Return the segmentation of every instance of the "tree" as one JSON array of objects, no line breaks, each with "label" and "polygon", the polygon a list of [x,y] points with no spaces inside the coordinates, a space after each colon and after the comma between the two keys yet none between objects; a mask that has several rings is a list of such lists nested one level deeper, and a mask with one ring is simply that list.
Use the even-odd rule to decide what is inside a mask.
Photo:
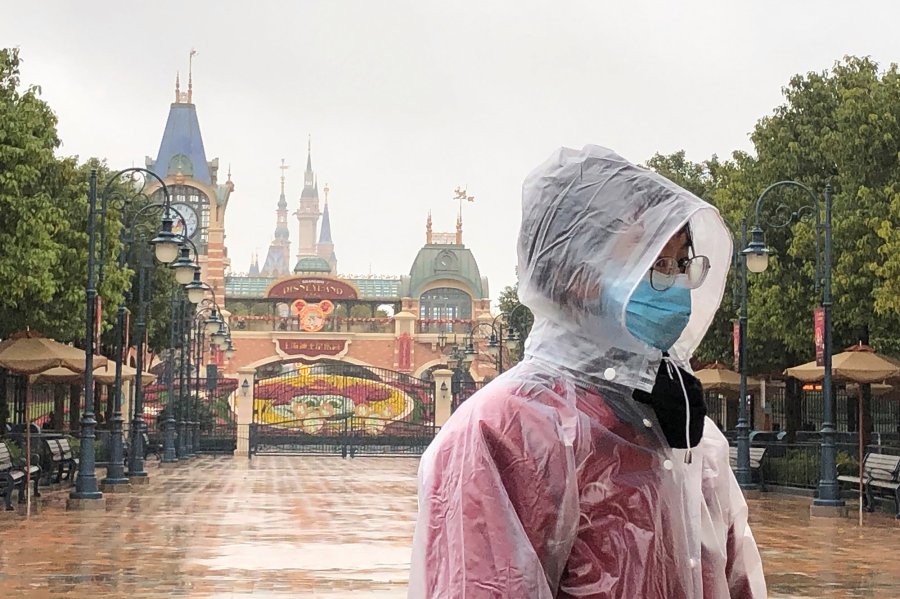
[{"label": "tree", "polygon": [[[690,163],[682,153],[653,157],[647,164],[717,206],[734,231],[742,219],[754,220],[754,201],[771,182],[789,179],[804,183],[821,196],[827,182],[834,186],[833,237],[834,346],[836,350],[859,341],[870,342],[879,350],[898,355],[900,346],[895,334],[900,328],[900,168],[900,77],[894,64],[884,73],[868,58],[847,57],[827,72],[794,76],[784,89],[785,103],[757,123],[751,136],[756,153],[734,152],[731,160]],[[767,197],[761,215],[767,243],[774,251],[767,272],[749,277],[749,304],[748,355],[752,371],[772,372],[813,357],[812,310],[821,300],[821,287],[817,288],[817,248],[821,265],[821,247],[816,245],[815,220],[809,217],[783,226],[785,213],[776,211],[782,203],[790,214],[810,199],[798,190],[781,189]],[[722,308],[697,354],[700,359],[731,359],[731,319],[737,317],[737,293],[727,293]]]},{"label": "tree", "polygon": [[514,330],[519,340],[517,348],[509,350],[510,366],[523,358],[524,343],[530,333],[533,322],[533,315],[527,307],[520,308],[521,304],[518,297],[518,283],[513,286],[507,286],[501,293],[499,299],[500,310],[504,317],[502,323],[497,323],[505,327],[503,334],[505,339],[510,329]]},{"label": "tree", "polygon": [[[56,128],[56,118],[48,105],[39,97],[40,89],[34,86],[21,89],[19,74],[20,57],[17,49],[0,49],[0,247],[5,248],[0,257],[0,315],[0,337],[29,326],[65,342],[83,339],[87,250],[87,217],[88,165],[79,166],[75,158],[56,158],[55,151],[60,144]],[[105,305],[115,305],[120,299],[128,276],[115,268],[118,245],[114,243],[106,257],[105,268],[108,275],[99,290]],[[110,218],[105,226],[108,238],[117,240],[118,219]]]},{"label": "tree", "polygon": [[[876,63],[867,58],[846,57],[828,72],[794,76],[784,91],[787,102],[757,124],[751,137],[758,155],[746,168],[745,176],[760,191],[767,183],[787,178],[801,181],[820,194],[829,181],[834,187],[834,344],[837,349],[861,340],[875,343],[883,351],[896,352],[894,334],[900,324],[900,301],[897,297],[894,260],[900,245],[900,221],[891,206],[900,202],[900,161],[900,78],[895,64],[881,74]],[[781,337],[788,351],[809,359],[812,355],[812,310],[821,296],[814,292],[816,284],[816,252],[814,220],[781,229],[768,228],[771,243],[778,251],[772,272],[752,280],[751,315],[763,335]],[[778,204],[778,198],[795,207],[802,200],[793,193],[785,193],[771,199],[770,207]]]}]

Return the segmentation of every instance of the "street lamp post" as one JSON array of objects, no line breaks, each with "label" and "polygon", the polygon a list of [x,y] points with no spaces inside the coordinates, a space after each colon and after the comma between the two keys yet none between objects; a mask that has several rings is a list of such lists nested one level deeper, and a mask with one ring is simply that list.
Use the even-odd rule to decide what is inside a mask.
[{"label": "street lamp post", "polygon": [[199,452],[200,448],[199,427],[200,405],[200,384],[201,366],[204,354],[204,346],[206,334],[216,332],[223,321],[219,316],[220,310],[215,299],[215,294],[211,291],[213,297],[203,299],[193,316],[194,368],[194,377],[192,401],[193,405],[192,412],[193,418],[190,424],[192,440],[192,446],[195,452]]},{"label": "street lamp post", "polygon": [[143,435],[146,426],[144,420],[143,409],[143,375],[144,347],[146,327],[146,309],[150,298],[148,277],[152,264],[148,259],[145,246],[141,245],[139,250],[138,261],[138,288],[137,292],[138,308],[137,319],[135,323],[135,335],[137,339],[136,352],[136,369],[134,395],[134,411],[132,416],[128,473],[130,479],[147,479],[147,473],[144,469],[144,458]]},{"label": "street lamp post", "polygon": [[[824,223],[818,197],[809,187],[794,181],[781,181],[771,185],[761,193],[755,204],[755,220],[750,242],[744,251],[748,271],[760,273],[767,268],[770,251],[766,245],[760,222],[760,212],[764,200],[772,190],[782,187],[793,187],[801,189],[810,197],[812,204],[792,212],[783,204],[775,213],[786,217],[784,221],[771,225],[775,227],[784,227],[810,213],[815,214],[817,251],[816,286],[822,281],[823,291],[821,304],[824,314],[824,343],[823,426],[821,432],[821,469],[817,493],[812,505],[823,507],[841,507],[845,502],[840,498],[836,468],[835,426],[833,418],[832,359],[832,186],[827,184],[824,191]],[[823,267],[819,270],[819,237],[820,231],[824,237]]]},{"label": "street lamp post", "polygon": [[471,336],[467,335],[464,339],[463,344],[465,347],[456,344],[451,348],[447,358],[447,365],[454,373],[451,380],[451,390],[452,400],[451,407],[453,411],[458,407],[459,399],[462,393],[465,377],[468,372],[474,360],[476,353],[474,349]]},{"label": "street lamp post", "polygon": [[170,299],[171,316],[170,321],[170,335],[168,353],[166,360],[166,382],[167,386],[165,416],[163,423],[164,440],[163,455],[160,460],[161,463],[170,464],[178,462],[175,441],[175,435],[176,421],[174,412],[175,406],[175,394],[174,383],[177,315],[177,309],[179,301],[177,290],[173,289]]},{"label": "street lamp post", "polygon": [[[110,201],[114,197],[123,199],[112,192],[113,184],[124,175],[147,177],[155,179],[161,184],[164,192],[164,207],[168,209],[170,205],[169,197],[162,180],[155,174],[145,169],[133,168],[120,171],[111,177],[104,188],[100,207],[98,209],[97,170],[92,168],[89,181],[88,216],[87,222],[88,244],[86,298],[85,349],[85,409],[82,419],[78,477],[70,498],[74,500],[101,499],[102,495],[97,486],[94,447],[96,421],[94,414],[93,358],[95,350],[94,328],[96,317],[97,286],[103,275],[103,264],[105,260],[105,228],[101,226],[101,260],[99,273],[95,273],[97,230],[98,219],[102,226],[107,215]],[[116,346],[116,364],[112,442],[110,465],[105,482],[110,485],[127,484],[128,480],[124,475],[121,403],[122,359],[124,351],[124,303],[119,309],[117,315]],[[154,246],[157,259],[161,262],[168,263],[175,259],[177,248],[171,219],[163,218],[162,229],[151,242]],[[119,261],[122,267],[127,248],[122,247]],[[132,198],[124,198],[123,210]],[[143,184],[134,196],[142,195]]]},{"label": "street lamp post", "polygon": [[187,426],[188,408],[186,398],[186,370],[189,357],[185,343],[186,333],[186,326],[188,310],[187,305],[187,298],[183,295],[179,298],[178,307],[178,328],[177,337],[179,357],[178,366],[178,406],[177,415],[178,419],[177,428],[178,432],[177,439],[176,453],[179,460],[186,460],[188,456]]},{"label": "street lamp post", "polygon": [[97,292],[94,274],[95,230],[97,203],[97,171],[92,169],[89,184],[89,207],[87,227],[88,242],[87,281],[86,297],[85,368],[84,380],[85,410],[82,416],[80,435],[80,454],[79,469],[74,491],[69,495],[73,499],[80,500],[101,499],[102,495],[98,488],[96,479],[94,445],[96,421],[94,417],[93,388],[94,324]]},{"label": "street lamp post", "polygon": [[[490,324],[492,331],[488,344],[488,351],[496,356],[498,367],[498,374],[504,373],[503,364],[503,356],[504,340],[507,349],[516,349],[521,339],[513,324],[514,315],[521,309],[528,310],[524,304],[518,304],[512,309],[508,315],[502,313],[497,315]],[[497,321],[502,318],[505,320],[508,329],[505,339],[502,326],[497,326]]]},{"label": "street lamp post", "polygon": [[[746,334],[748,313],[747,255],[742,252],[736,255],[739,266],[738,270],[740,278],[741,300],[739,319],[738,348],[739,356],[739,403],[737,429],[737,462],[735,472],[735,476],[740,487],[744,491],[753,491],[758,487],[753,483],[750,462],[750,456],[749,421],[747,411],[747,365]],[[747,227],[746,218],[741,223],[741,249],[746,245]]]}]

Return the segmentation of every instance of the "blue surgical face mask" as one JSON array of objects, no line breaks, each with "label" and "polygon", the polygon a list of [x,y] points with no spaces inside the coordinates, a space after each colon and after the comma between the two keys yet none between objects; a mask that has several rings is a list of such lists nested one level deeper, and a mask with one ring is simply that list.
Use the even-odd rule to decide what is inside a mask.
[{"label": "blue surgical face mask", "polygon": [[691,291],[681,281],[677,281],[673,286],[663,291],[654,290],[648,278],[644,279],[637,286],[626,307],[626,327],[633,336],[647,344],[662,351],[668,351],[682,334],[689,321],[691,313]]}]

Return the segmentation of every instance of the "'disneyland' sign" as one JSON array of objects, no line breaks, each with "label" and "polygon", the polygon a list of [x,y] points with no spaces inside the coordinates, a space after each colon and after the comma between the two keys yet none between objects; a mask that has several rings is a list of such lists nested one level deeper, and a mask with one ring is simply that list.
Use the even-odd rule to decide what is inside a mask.
[{"label": "'disneyland' sign", "polygon": [[303,339],[276,339],[280,352],[287,355],[312,357],[321,356],[338,356],[346,351],[347,340],[325,340]]},{"label": "'disneyland' sign", "polygon": [[316,277],[295,277],[275,282],[269,289],[267,293],[268,298],[278,299],[331,300],[352,300],[358,297],[356,289],[350,284],[336,279]]}]

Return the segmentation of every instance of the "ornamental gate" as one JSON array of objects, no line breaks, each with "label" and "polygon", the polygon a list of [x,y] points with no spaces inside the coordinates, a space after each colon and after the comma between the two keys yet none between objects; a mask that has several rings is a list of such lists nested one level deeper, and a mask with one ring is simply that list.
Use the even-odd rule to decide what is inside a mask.
[{"label": "ornamental gate", "polygon": [[338,362],[307,365],[298,365],[296,369],[256,381],[252,424],[250,428],[250,454],[331,454],[345,457],[359,455],[419,455],[434,437],[434,383],[394,371]]}]

